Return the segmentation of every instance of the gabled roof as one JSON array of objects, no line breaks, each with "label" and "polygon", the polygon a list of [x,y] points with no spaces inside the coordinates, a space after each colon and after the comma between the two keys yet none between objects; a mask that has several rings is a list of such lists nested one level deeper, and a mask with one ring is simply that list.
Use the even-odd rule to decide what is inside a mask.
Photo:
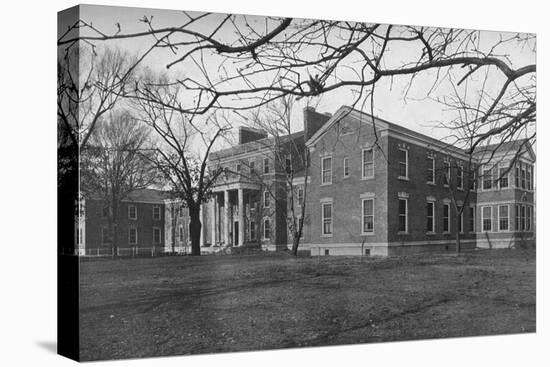
[{"label": "gabled roof", "polygon": [[[170,197],[169,193],[165,191],[154,189],[140,189],[132,192],[125,197],[122,201],[129,202],[152,203],[163,204],[164,200]],[[102,200],[101,194],[93,194],[91,199],[98,200]]]},{"label": "gabled roof", "polygon": [[535,162],[536,157],[529,139],[516,139],[518,140],[509,141],[498,143],[481,146],[476,147],[474,153],[476,157],[491,156],[500,155],[510,153],[516,153],[522,151],[528,154],[530,159]]}]

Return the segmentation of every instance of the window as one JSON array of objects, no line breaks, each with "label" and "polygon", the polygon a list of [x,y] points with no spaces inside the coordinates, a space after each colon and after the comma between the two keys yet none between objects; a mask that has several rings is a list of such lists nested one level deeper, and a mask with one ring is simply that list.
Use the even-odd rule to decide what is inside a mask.
[{"label": "window", "polygon": [[520,164],[516,163],[515,170],[515,187],[518,188],[520,187]]},{"label": "window", "polygon": [[482,207],[482,227],[483,231],[488,232],[492,231],[492,207],[491,207],[485,206],[487,207]]},{"label": "window", "polygon": [[521,208],[521,231],[525,231],[526,227],[526,209],[525,205],[522,205]]},{"label": "window", "polygon": [[526,231],[531,231],[532,229],[532,215],[533,207],[529,206],[527,206],[527,212],[526,227]]},{"label": "window", "polygon": [[346,156],[343,160],[344,175],[342,176],[347,177],[349,176],[349,158],[347,157]]},{"label": "window", "polygon": [[526,183],[528,191],[533,189],[532,184],[532,173],[533,171],[532,166],[528,165],[527,164],[526,171]]},{"label": "window", "polygon": [[109,208],[110,207],[106,206],[102,208],[102,216],[103,218],[107,218],[109,213]]},{"label": "window", "polygon": [[264,218],[264,239],[270,239],[270,221],[267,217],[265,220]]},{"label": "window", "polygon": [[469,209],[469,228],[471,233],[475,233],[475,207],[471,206]]},{"label": "window", "polygon": [[457,189],[463,190],[463,167],[461,166],[457,166]]},{"label": "window", "polygon": [[128,241],[130,245],[136,245],[137,243],[137,228],[135,227],[130,227],[129,230],[129,239]]},{"label": "window", "polygon": [[408,232],[408,200],[406,199],[399,199],[399,207],[398,211],[399,215],[398,231],[404,233]]},{"label": "window", "polygon": [[256,230],[255,221],[250,221],[249,224],[249,230],[250,240],[252,241],[256,240]]},{"label": "window", "polygon": [[153,230],[153,244],[157,245],[161,243],[161,229],[157,227],[154,227]]},{"label": "window", "polygon": [[502,205],[498,207],[499,221],[499,231],[507,231],[509,228],[509,210],[508,205]]},{"label": "window", "polygon": [[289,174],[292,172],[292,162],[290,157],[286,157],[285,160],[285,171],[288,175]]},{"label": "window", "polygon": [[444,167],[443,182],[444,186],[448,187],[451,176],[451,168],[449,160],[444,162]]},{"label": "window", "polygon": [[179,208],[179,217],[183,217],[184,215],[184,207],[182,204]]},{"label": "window", "polygon": [[426,205],[427,213],[426,211],[426,216],[427,224],[426,231],[429,233],[434,233],[435,231],[435,223],[434,218],[435,220],[434,211],[435,203],[432,201],[428,201]]},{"label": "window", "polygon": [[522,164],[521,171],[521,187],[522,189],[526,189],[526,171],[524,166]]},{"label": "window", "polygon": [[458,209],[460,213],[460,215],[458,223],[458,231],[459,233],[463,233],[464,232],[463,223],[463,211],[461,206],[459,206]]},{"label": "window", "polygon": [[270,206],[270,195],[269,191],[264,191],[264,208],[269,208]]},{"label": "window", "polygon": [[366,149],[362,151],[362,160],[363,164],[362,171],[362,178],[373,178],[374,176],[374,153],[373,149]]},{"label": "window", "polygon": [[264,174],[269,174],[270,170],[269,163],[269,158],[264,158],[263,164],[264,168]]},{"label": "window", "polygon": [[332,182],[332,157],[326,157],[321,159],[321,184],[331,184]]},{"label": "window", "polygon": [[444,204],[443,207],[443,232],[450,232],[450,205],[448,204]]},{"label": "window", "polygon": [[521,229],[521,224],[520,205],[516,205],[515,208],[516,217],[515,224],[515,229],[516,231],[520,231]]},{"label": "window", "polygon": [[179,242],[182,243],[184,242],[184,228],[181,224],[179,227]]},{"label": "window", "polygon": [[303,187],[299,187],[297,190],[297,196],[298,204],[301,205],[303,204],[304,195],[304,191]]},{"label": "window", "polygon": [[508,171],[507,173],[508,167],[500,167],[499,170],[499,186],[502,190],[502,188],[506,188],[509,186],[508,179]]},{"label": "window", "polygon": [[426,161],[427,167],[427,183],[434,184],[435,184],[435,158],[431,157],[427,157]]},{"label": "window", "polygon": [[78,228],[78,234],[77,243],[79,244],[83,244],[83,228]]},{"label": "window", "polygon": [[322,206],[322,235],[327,236],[328,236],[332,235],[333,231],[332,216],[332,203],[323,203]]},{"label": "window", "polygon": [[362,202],[363,211],[362,220],[363,225],[362,232],[363,234],[370,233],[374,233],[374,199],[363,199]]},{"label": "window", "polygon": [[109,231],[107,227],[102,227],[101,236],[102,240],[102,244],[106,244],[110,242],[109,239]]},{"label": "window", "polygon": [[153,206],[153,220],[155,220],[157,221],[161,219],[161,207],[159,206]]},{"label": "window", "polygon": [[128,208],[128,219],[133,220],[137,220],[137,209],[135,205],[129,205]]},{"label": "window", "polygon": [[408,151],[405,149],[399,149],[399,178],[408,178]]},{"label": "window", "polygon": [[490,169],[484,169],[483,172],[483,190],[488,190],[492,189],[492,183],[493,179],[492,174],[492,170]]},{"label": "window", "polygon": [[253,160],[249,161],[249,172],[250,176],[253,176],[255,173],[255,162],[256,161]]}]

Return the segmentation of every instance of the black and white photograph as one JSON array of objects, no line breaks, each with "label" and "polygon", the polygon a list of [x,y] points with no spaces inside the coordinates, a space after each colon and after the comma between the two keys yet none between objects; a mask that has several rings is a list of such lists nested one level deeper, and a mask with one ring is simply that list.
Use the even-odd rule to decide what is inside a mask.
[{"label": "black and white photograph", "polygon": [[365,12],[350,20],[214,12],[78,4],[57,13],[57,353],[78,361],[90,361],[195,355],[533,333],[537,333],[537,176],[537,34],[514,29],[492,30],[376,22]]}]

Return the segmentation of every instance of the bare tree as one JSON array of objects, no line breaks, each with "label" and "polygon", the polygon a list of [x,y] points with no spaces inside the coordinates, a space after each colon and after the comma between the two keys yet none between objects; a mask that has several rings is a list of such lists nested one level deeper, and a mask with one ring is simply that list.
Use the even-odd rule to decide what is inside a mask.
[{"label": "bare tree", "polygon": [[191,255],[200,255],[200,236],[202,225],[200,215],[201,204],[209,200],[213,186],[222,171],[218,169],[208,170],[208,159],[213,147],[231,127],[226,123],[222,123],[215,114],[203,118],[184,113],[175,108],[183,97],[180,85],[169,84],[164,76],[157,77],[150,73],[144,76],[143,87],[137,86],[133,94],[133,100],[140,112],[140,120],[152,128],[156,133],[159,142],[155,150],[155,165],[163,175],[168,183],[173,197],[183,202],[189,211],[189,231],[191,242]]},{"label": "bare tree", "polygon": [[130,113],[126,111],[112,111],[98,122],[91,137],[89,147],[81,154],[81,189],[84,197],[92,199],[98,196],[102,202],[106,211],[109,227],[110,240],[115,254],[117,253],[118,243],[118,223],[120,214],[120,205],[123,199],[128,199],[128,195],[137,190],[147,188],[159,183],[159,174],[151,163],[151,157],[152,152],[148,146],[149,132],[147,127],[136,122]]}]

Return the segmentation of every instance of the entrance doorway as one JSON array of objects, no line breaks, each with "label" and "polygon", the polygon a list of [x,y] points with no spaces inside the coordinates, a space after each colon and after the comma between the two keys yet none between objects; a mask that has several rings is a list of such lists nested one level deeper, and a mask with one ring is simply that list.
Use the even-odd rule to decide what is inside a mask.
[{"label": "entrance doorway", "polygon": [[238,246],[239,242],[239,222],[234,222],[234,232],[233,230],[234,237],[233,235],[234,240],[233,242],[233,246]]}]

